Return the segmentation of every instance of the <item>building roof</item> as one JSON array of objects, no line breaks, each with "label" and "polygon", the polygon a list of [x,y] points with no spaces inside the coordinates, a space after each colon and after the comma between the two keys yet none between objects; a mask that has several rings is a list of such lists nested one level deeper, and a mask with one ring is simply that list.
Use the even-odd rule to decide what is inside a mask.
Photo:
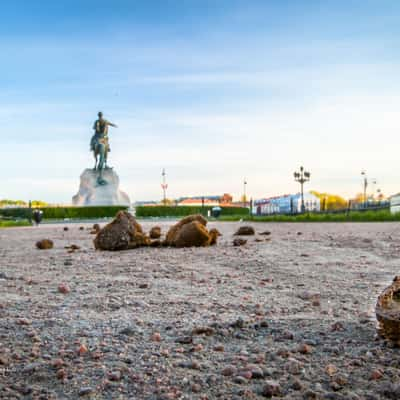
[{"label": "building roof", "polygon": [[153,201],[137,201],[133,204],[136,206],[152,205],[156,205],[160,203],[159,202]]},{"label": "building roof", "polygon": [[206,196],[207,195],[201,196],[193,196],[181,197],[176,200],[179,202],[187,200],[202,200],[203,198],[209,200],[219,201],[223,196],[216,195]]},{"label": "building roof", "polygon": [[185,205],[202,204],[204,203],[205,205],[208,204],[219,204],[219,201],[217,200],[213,200],[209,198],[204,198],[204,202],[203,202],[202,198],[187,198],[180,201],[179,200],[179,205]]}]

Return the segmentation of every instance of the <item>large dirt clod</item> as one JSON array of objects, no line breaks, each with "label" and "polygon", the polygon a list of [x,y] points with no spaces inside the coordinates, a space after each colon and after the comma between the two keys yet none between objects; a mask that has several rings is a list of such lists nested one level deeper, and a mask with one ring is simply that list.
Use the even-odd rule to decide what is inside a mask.
[{"label": "large dirt clod", "polygon": [[141,246],[146,246],[150,244],[150,239],[144,234],[141,226],[140,226],[132,215],[125,211],[119,211],[114,220],[108,224],[98,232],[94,240],[95,249],[114,251],[119,250],[124,250],[134,248]]},{"label": "large dirt clod", "polygon": [[378,298],[376,306],[376,316],[379,324],[378,331],[380,335],[400,346],[400,276],[396,276],[393,281],[393,283],[382,292]]},{"label": "large dirt clod", "polygon": [[207,221],[202,215],[198,214],[194,215],[191,215],[184,218],[177,223],[171,227],[167,233],[165,242],[167,245],[174,246],[179,232],[183,226],[194,221],[198,221],[201,225],[205,226],[207,225]]},{"label": "large dirt clod", "polygon": [[210,245],[211,238],[205,226],[198,221],[192,221],[182,226],[177,233],[173,242],[173,245],[177,247],[189,247],[194,246],[198,247]]},{"label": "large dirt clod", "polygon": [[211,229],[209,232],[206,227],[207,221],[202,215],[196,214],[198,215],[191,215],[184,218],[170,228],[162,245],[178,247],[188,247],[197,246],[195,247],[207,246],[216,244],[218,236],[222,236],[217,229]]}]

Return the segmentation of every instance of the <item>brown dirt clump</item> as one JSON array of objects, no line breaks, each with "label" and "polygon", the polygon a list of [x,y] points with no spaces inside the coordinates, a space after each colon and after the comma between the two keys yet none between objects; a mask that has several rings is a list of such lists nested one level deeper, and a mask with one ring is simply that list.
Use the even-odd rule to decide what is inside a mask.
[{"label": "brown dirt clump", "polygon": [[378,298],[376,306],[376,315],[379,325],[378,331],[380,335],[394,342],[395,344],[400,345],[400,276],[396,276],[394,279],[392,284],[384,290]]},{"label": "brown dirt clump", "polygon": [[144,234],[141,226],[140,226],[132,215],[125,211],[120,211],[112,222],[111,222],[98,232],[96,237],[94,240],[94,244],[96,249],[113,251],[118,250],[124,250],[138,247],[148,245],[150,244],[150,239]]},{"label": "brown dirt clump", "polygon": [[211,245],[215,245],[217,242],[218,237],[223,235],[215,228],[211,228],[213,229],[210,229],[209,234],[211,239],[209,244]]},{"label": "brown dirt clump", "polygon": [[161,236],[161,228],[159,226],[155,226],[153,227],[152,227],[149,233],[150,238],[153,239],[159,239]]},{"label": "brown dirt clump", "polygon": [[211,237],[208,231],[204,225],[198,221],[193,221],[183,225],[178,231],[172,244],[173,246],[178,247],[187,247],[196,246],[194,247],[208,246],[211,241]]},{"label": "brown dirt clump", "polygon": [[198,214],[194,215],[191,215],[184,218],[170,228],[167,233],[166,238],[166,244],[169,245],[175,245],[172,243],[174,243],[177,237],[179,231],[184,225],[194,221],[198,221],[201,225],[205,226],[207,225],[207,221],[202,215]]},{"label": "brown dirt clump", "polygon": [[218,236],[222,234],[215,228],[208,231],[206,227],[208,221],[201,215],[195,215],[187,216],[171,227],[167,233],[166,238],[162,245],[178,247],[199,247],[212,245],[216,244]]},{"label": "brown dirt clump", "polygon": [[251,226],[242,226],[233,234],[236,235],[254,235],[255,233],[255,231],[253,227]]},{"label": "brown dirt clump", "polygon": [[54,244],[52,240],[48,239],[43,239],[35,243],[37,248],[42,250],[45,249],[52,249],[54,246]]}]

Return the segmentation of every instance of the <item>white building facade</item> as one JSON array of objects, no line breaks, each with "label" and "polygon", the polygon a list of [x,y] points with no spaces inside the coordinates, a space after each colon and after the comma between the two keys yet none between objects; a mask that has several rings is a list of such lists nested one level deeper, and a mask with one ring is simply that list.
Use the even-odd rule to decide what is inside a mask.
[{"label": "white building facade", "polygon": [[392,214],[400,212],[400,193],[397,194],[390,197],[390,210]]},{"label": "white building facade", "polygon": [[[301,194],[297,194],[293,195],[290,194],[286,195],[255,200],[252,207],[252,215],[292,214],[301,213]],[[306,212],[320,212],[320,199],[309,191],[304,194],[304,206]]]}]

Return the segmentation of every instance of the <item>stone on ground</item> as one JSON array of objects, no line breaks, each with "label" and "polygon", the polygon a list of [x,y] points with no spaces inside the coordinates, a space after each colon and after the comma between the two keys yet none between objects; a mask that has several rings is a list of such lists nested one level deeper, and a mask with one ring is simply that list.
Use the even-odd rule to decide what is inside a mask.
[{"label": "stone on ground", "polygon": [[255,231],[253,227],[251,226],[241,226],[235,233],[234,235],[254,235],[255,233]]},{"label": "stone on ground", "polygon": [[35,243],[37,248],[42,250],[45,249],[52,249],[54,245],[52,240],[48,239],[43,239]]},{"label": "stone on ground", "polygon": [[235,238],[233,241],[233,246],[235,246],[236,247],[245,245],[247,242],[247,240],[240,238]]}]

